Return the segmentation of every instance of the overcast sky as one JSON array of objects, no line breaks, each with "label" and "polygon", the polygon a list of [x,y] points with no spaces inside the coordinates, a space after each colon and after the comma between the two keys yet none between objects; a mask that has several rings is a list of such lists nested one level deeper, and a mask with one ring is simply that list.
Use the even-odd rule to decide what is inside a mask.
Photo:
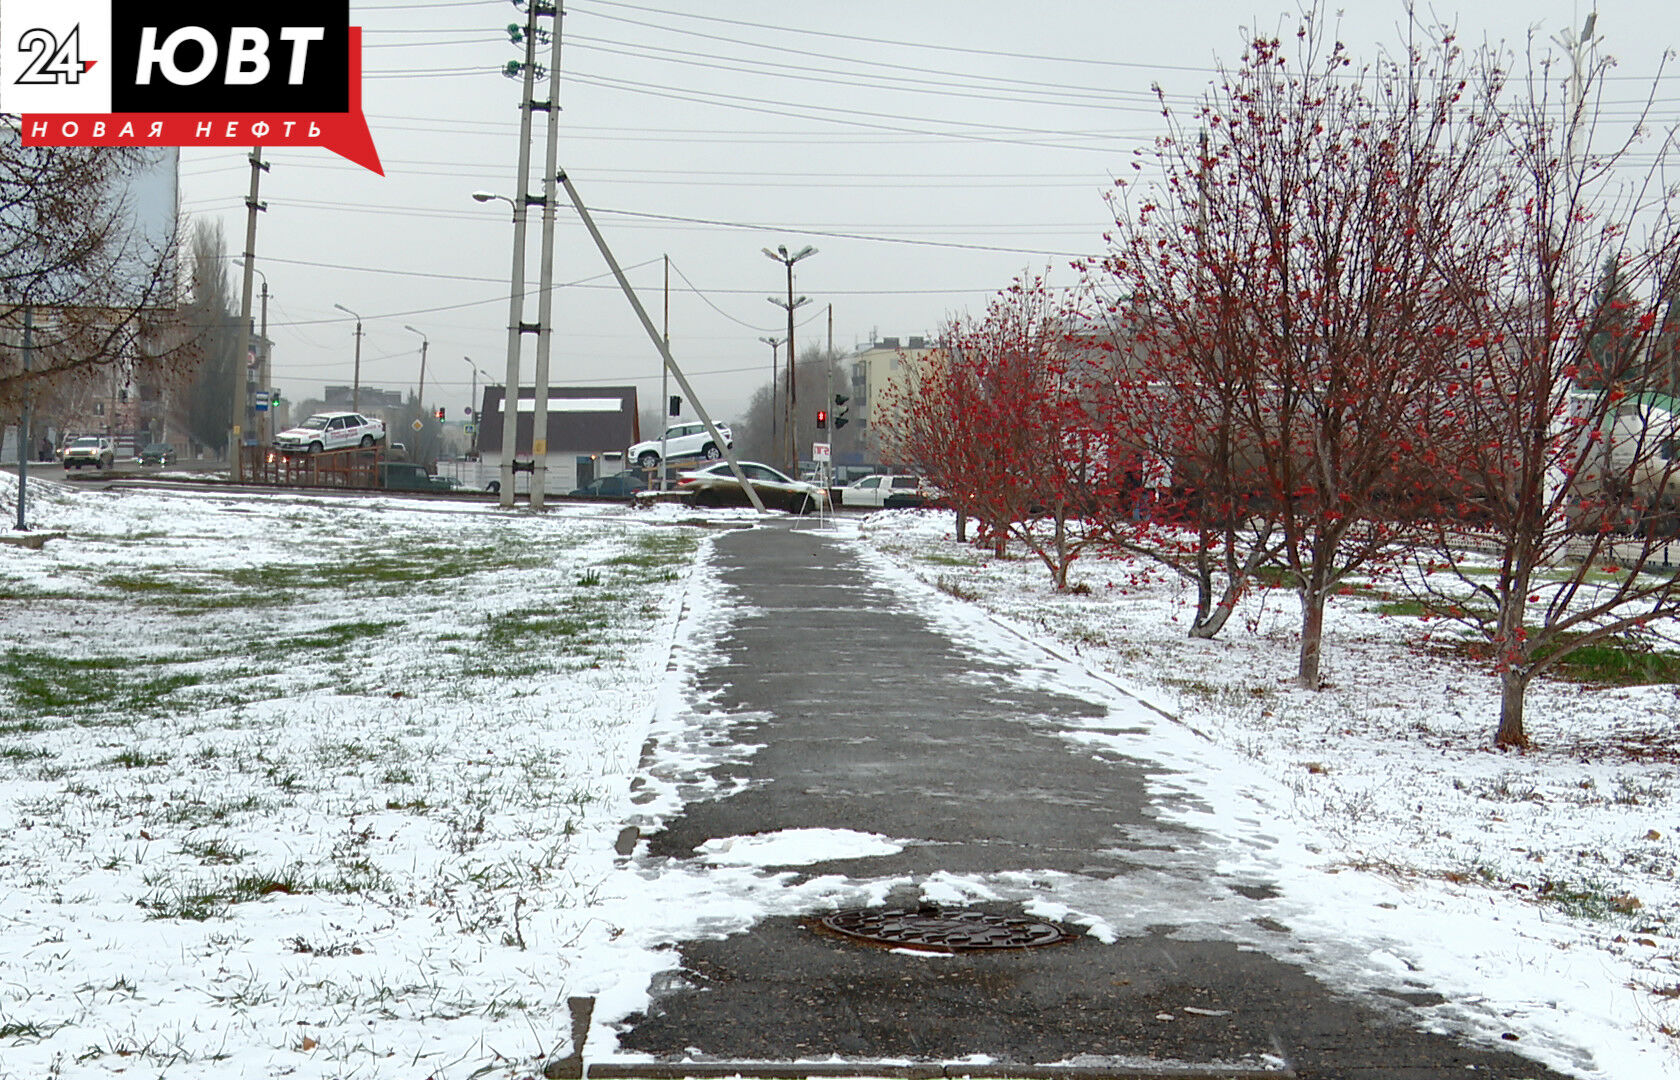
[{"label": "overcast sky", "polygon": [[[1107,219],[1102,191],[1161,130],[1151,84],[1188,104],[1208,85],[1215,59],[1236,60],[1246,26],[1274,30],[1295,7],[1231,2],[920,0],[634,0],[565,0],[560,158],[656,319],[661,319],[662,254],[671,257],[670,331],[674,353],[714,412],[730,419],[769,376],[771,350],[758,339],[785,334],[785,315],[765,298],[785,292],[785,271],[760,248],[815,246],[819,252],[797,266],[801,346],[826,339],[829,304],[836,347],[933,332],[950,313],[982,311],[988,297],[1022,271],[1052,268],[1052,281],[1071,285],[1070,257],[1099,252]],[[351,379],[353,321],[335,303],[364,316],[363,385],[413,389],[419,374],[419,329],[430,338],[425,400],[459,419],[469,402],[470,356],[487,378],[504,379],[512,229],[507,203],[473,203],[473,190],[515,193],[519,85],[499,70],[518,55],[504,28],[524,16],[507,0],[353,3],[352,22],[364,27],[365,109],[387,173],[383,179],[319,149],[268,151],[256,261],[268,278],[276,382],[294,401]],[[556,224],[556,293],[553,384],[637,384],[647,405],[659,394],[659,361],[573,212],[562,206]],[[1671,0],[1602,0],[1598,23],[1604,50],[1617,58],[1611,108],[1625,114],[1643,100],[1663,53],[1680,39],[1680,13]],[[234,255],[243,247],[247,169],[242,151],[184,149],[181,205],[188,219],[219,218]],[[1462,39],[1522,42],[1534,27],[1542,40],[1581,23],[1592,5],[1561,0],[1493,1],[1434,9],[1457,22]],[[1358,1],[1340,10],[1341,36],[1359,57],[1398,40],[1401,3]],[[1658,119],[1680,119],[1680,72],[1667,71],[1659,90]],[[532,211],[530,280],[535,281],[539,231]],[[529,385],[535,342],[527,337],[522,370]],[[532,150],[540,178],[542,114]]]}]

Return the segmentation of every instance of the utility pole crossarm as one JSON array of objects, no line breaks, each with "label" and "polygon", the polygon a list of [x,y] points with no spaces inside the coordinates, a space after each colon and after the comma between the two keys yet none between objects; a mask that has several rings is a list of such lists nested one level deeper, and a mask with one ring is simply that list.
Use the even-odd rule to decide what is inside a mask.
[{"label": "utility pole crossarm", "polygon": [[567,174],[562,170],[557,175],[587,231],[596,245],[672,376],[691,402],[715,443],[724,449],[725,458],[737,480],[742,486],[754,508],[761,513],[767,512],[763,502],[742,471],[732,447],[720,434],[705,407],[676,363],[662,337],[639,299]]}]

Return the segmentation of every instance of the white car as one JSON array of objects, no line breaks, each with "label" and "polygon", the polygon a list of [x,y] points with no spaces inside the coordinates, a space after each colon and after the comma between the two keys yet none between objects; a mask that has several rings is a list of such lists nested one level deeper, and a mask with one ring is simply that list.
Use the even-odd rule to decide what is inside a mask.
[{"label": "white car", "polygon": [[89,436],[77,439],[64,449],[61,456],[64,469],[79,468],[90,465],[99,469],[108,469],[112,467],[114,459],[114,448],[111,440],[103,437]]},{"label": "white car", "polygon": [[840,490],[840,505],[844,507],[887,508],[903,508],[920,506],[940,496],[941,492],[917,475],[875,474],[859,480]]},{"label": "white car", "polygon": [[[724,440],[724,447],[720,448],[703,423],[695,421],[668,426],[665,433],[666,453],[670,459],[700,457],[710,460],[721,459],[724,449],[733,446],[731,429],[725,424],[716,424],[718,432]],[[661,460],[661,439],[655,438],[632,445],[627,452],[627,460],[635,462],[636,467],[646,470],[658,468]]]},{"label": "white car", "polygon": [[313,414],[296,427],[280,432],[274,439],[274,447],[283,452],[303,452],[312,453],[358,447],[370,448],[387,437],[384,422],[351,412]]}]

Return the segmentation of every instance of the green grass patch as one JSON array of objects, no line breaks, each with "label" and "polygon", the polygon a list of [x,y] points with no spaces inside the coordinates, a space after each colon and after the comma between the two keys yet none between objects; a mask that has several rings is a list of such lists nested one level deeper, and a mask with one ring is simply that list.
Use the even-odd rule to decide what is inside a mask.
[{"label": "green grass patch", "polygon": [[342,648],[354,642],[378,637],[398,624],[392,621],[362,621],[335,624],[315,631],[291,636],[271,639],[263,643],[265,651],[293,652],[303,650],[326,650]]},{"label": "green grass patch", "polygon": [[234,845],[224,837],[212,836],[200,838],[188,837],[181,842],[180,853],[193,858],[206,865],[228,865],[242,862],[252,853]]},{"label": "green grass patch", "polygon": [[171,759],[166,755],[153,755],[134,749],[126,749],[115,755],[106,759],[102,764],[130,769],[145,768],[167,765]]},{"label": "green grass patch", "polygon": [[11,701],[19,711],[38,714],[81,715],[101,710],[123,714],[156,714],[165,712],[178,691],[201,683],[202,676],[184,673],[150,675],[156,660],[122,657],[66,657],[59,654],[13,649],[8,651],[3,674]]},{"label": "green grass patch", "polygon": [[54,757],[50,751],[40,748],[12,745],[0,747],[0,760],[21,761]]},{"label": "green grass patch", "polygon": [[63,725],[48,723],[38,719],[31,718],[12,722],[0,723],[0,736],[5,736],[40,733],[56,729]]},{"label": "green grass patch", "polygon": [[1680,683],[1680,654],[1653,650],[1636,643],[1621,641],[1601,641],[1575,648],[1560,659],[1551,670],[1552,677],[1566,681],[1605,686],[1655,685]]},{"label": "green grass patch", "polygon": [[604,618],[579,611],[562,612],[547,608],[527,608],[491,615],[480,637],[480,644],[491,649],[509,651],[532,650],[546,647],[561,639],[580,645],[594,644],[591,633],[608,625]]},{"label": "green grass patch", "polygon": [[939,552],[916,554],[921,561],[932,565],[954,567],[975,567],[980,565],[978,561],[968,557]]}]

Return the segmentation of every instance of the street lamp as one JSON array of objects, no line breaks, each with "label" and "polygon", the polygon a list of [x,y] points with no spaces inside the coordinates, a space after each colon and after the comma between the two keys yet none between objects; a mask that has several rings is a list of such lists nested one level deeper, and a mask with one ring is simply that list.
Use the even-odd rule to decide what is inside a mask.
[{"label": "street lamp", "polygon": [[469,412],[472,419],[473,431],[470,449],[473,460],[477,460],[478,433],[480,428],[481,418],[478,411],[477,384],[480,373],[473,360],[469,357],[464,356],[463,360],[469,364],[473,373]]},{"label": "street lamp", "polygon": [[779,339],[768,336],[763,336],[758,339],[763,343],[770,345],[772,349],[772,394],[769,405],[769,409],[771,424],[771,447],[773,452],[777,449],[776,445],[777,441],[776,437],[777,427],[776,415],[779,356],[779,347],[783,342]]},{"label": "street lamp", "polygon": [[360,353],[361,340],[363,335],[362,318],[359,314],[341,304],[334,303],[333,307],[352,315],[356,320],[354,333],[355,343],[352,395],[352,412],[359,412],[359,387]]},{"label": "street lamp", "polygon": [[422,337],[421,358],[417,393],[418,403],[423,413],[425,409],[424,398],[424,381],[429,340],[423,332],[405,323],[404,329],[417,334]]},{"label": "street lamp", "polygon": [[774,252],[767,248],[762,249],[766,257],[786,265],[787,277],[787,298],[785,303],[771,299],[787,310],[787,400],[785,414],[784,452],[790,475],[798,476],[798,456],[795,435],[795,423],[797,404],[795,369],[794,309],[808,300],[802,297],[796,302],[793,295],[793,267],[795,263],[816,253],[816,249],[809,245],[790,255],[785,245],[779,245]]},{"label": "street lamp", "polygon": [[[515,483],[514,479],[520,370],[521,336],[525,329],[523,318],[525,283],[525,209],[532,201],[527,193],[520,202],[511,197],[481,190],[472,192],[471,197],[482,204],[496,199],[505,202],[511,207],[514,232],[511,269],[506,368],[506,383],[502,403],[503,418],[499,502],[504,509],[514,506]],[[522,145],[520,170],[521,184],[525,183],[527,146]],[[533,425],[533,452],[540,433]],[[528,134],[530,110],[524,110],[524,119]]]}]

